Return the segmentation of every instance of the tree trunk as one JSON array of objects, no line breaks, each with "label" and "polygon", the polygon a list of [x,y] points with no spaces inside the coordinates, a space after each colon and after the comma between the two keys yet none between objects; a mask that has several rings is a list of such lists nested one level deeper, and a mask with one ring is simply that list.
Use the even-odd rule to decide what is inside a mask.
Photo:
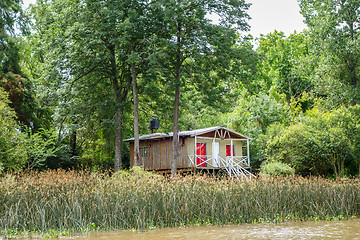
[{"label": "tree trunk", "polygon": [[[118,108],[115,114],[115,140],[114,147],[115,145],[114,168],[114,172],[121,170],[122,166],[122,140],[123,136],[122,135],[123,117],[124,105],[125,105],[129,89],[131,85],[131,79],[129,78],[126,84],[122,85],[121,83],[119,87],[118,75],[118,71],[116,63],[115,52],[115,45],[109,45],[108,48],[110,52],[111,73],[110,77],[111,79],[115,97]],[[123,80],[127,78],[125,77]],[[125,71],[125,69],[122,70]]]},{"label": "tree trunk", "polygon": [[138,106],[138,95],[137,78],[137,74],[136,70],[135,63],[132,63],[131,65],[132,79],[133,93],[134,109],[134,160],[134,166],[139,166],[140,164],[139,142],[139,125]]},{"label": "tree trunk", "polygon": [[180,78],[182,62],[181,45],[181,36],[182,26],[181,22],[178,22],[177,27],[177,54],[176,59],[175,80],[175,91],[174,112],[173,133],[173,156],[171,162],[171,173],[172,177],[176,177],[177,171],[177,164],[179,156],[178,141],[178,129],[179,108],[180,90],[181,80]]},{"label": "tree trunk", "polygon": [[345,174],[345,167],[344,169],[345,160],[342,158],[340,161],[340,177],[342,177],[343,178]]},{"label": "tree trunk", "polygon": [[115,152],[114,167],[114,171],[116,172],[122,169],[122,135],[123,115],[123,110],[122,108],[116,112],[115,117],[115,126],[116,124],[115,132]]},{"label": "tree trunk", "polygon": [[74,131],[71,134],[70,140],[71,156],[73,157],[77,156],[76,145],[77,135],[76,130],[72,130]]},{"label": "tree trunk", "polygon": [[340,178],[338,176],[337,166],[336,168],[336,164],[334,161],[333,165],[336,178],[336,179]]},{"label": "tree trunk", "polygon": [[[73,130],[70,136],[70,145],[71,153],[71,157],[73,164],[73,166],[76,166],[77,164],[77,160],[76,162],[77,158],[77,131],[75,130]],[[77,122],[74,123],[77,124]]]},{"label": "tree trunk", "polygon": [[172,177],[176,177],[177,171],[177,164],[179,156],[178,141],[178,128],[179,108],[180,88],[180,84],[178,83],[177,83],[175,91],[175,95],[174,114],[173,133],[173,157],[171,163],[171,173]]}]

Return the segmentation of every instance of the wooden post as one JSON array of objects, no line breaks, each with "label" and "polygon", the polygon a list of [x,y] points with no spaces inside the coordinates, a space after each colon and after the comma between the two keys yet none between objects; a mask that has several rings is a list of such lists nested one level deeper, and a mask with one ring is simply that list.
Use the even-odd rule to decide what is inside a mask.
[{"label": "wooden post", "polygon": [[231,138],[230,150],[231,156],[232,166],[233,168],[233,161],[234,151],[233,153],[234,148],[233,143],[233,139]]},{"label": "wooden post", "polygon": [[196,168],[197,166],[196,162],[197,164],[197,137],[195,134],[195,149],[194,147],[195,151],[194,157],[195,155],[194,160],[194,164]]},{"label": "wooden post", "polygon": [[249,146],[249,139],[247,139],[247,150],[248,164],[249,168],[250,166],[250,159]]},{"label": "wooden post", "polygon": [[216,166],[217,165],[216,167],[220,167],[219,166],[218,162],[217,160],[217,156],[215,161],[215,159],[215,157],[213,153],[214,153],[215,143],[216,132],[215,131],[215,135],[213,139],[212,148],[212,164],[214,168],[215,166],[215,162],[216,162]]}]

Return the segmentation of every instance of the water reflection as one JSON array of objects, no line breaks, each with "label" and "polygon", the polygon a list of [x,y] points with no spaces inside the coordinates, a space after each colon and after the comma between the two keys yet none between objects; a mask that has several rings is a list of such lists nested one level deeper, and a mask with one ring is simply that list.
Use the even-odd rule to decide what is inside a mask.
[{"label": "water reflection", "polygon": [[170,228],[151,230],[144,232],[118,232],[96,233],[92,233],[87,236],[77,238],[75,239],[88,240],[102,239],[117,240],[127,239],[146,240],[156,240],[160,239],[165,240],[170,239],[197,240],[224,239],[232,240],[233,239],[360,239],[360,219],[355,220],[339,221],[301,222],[293,222],[278,224],[247,224],[234,226],[212,227],[214,226],[198,227],[176,228]]}]

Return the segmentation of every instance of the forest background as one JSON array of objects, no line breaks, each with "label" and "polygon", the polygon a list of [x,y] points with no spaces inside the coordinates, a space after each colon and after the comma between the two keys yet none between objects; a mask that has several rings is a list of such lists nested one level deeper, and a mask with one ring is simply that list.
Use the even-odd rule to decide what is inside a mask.
[{"label": "forest background", "polygon": [[[360,2],[355,0],[300,0],[299,5],[308,29],[288,36],[278,31],[255,38],[246,34],[249,28],[247,11],[251,6],[244,1],[163,0],[153,1],[40,0],[23,12],[20,0],[2,0],[0,6],[0,172],[29,169],[89,169],[96,170],[129,168],[129,146],[122,143],[122,139],[149,133],[148,122],[152,116],[158,116],[162,122],[159,132],[171,132],[177,129],[186,130],[223,125],[253,138],[250,151],[252,167],[256,171],[269,165],[286,164],[299,174],[343,177],[359,175],[360,171],[360,38]],[[216,24],[208,17],[213,13],[220,18]]]}]

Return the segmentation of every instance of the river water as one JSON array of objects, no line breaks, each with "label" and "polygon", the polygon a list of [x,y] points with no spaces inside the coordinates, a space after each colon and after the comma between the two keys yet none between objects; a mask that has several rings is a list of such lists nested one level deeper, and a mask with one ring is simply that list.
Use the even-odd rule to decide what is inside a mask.
[{"label": "river water", "polygon": [[224,239],[232,240],[233,239],[319,239],[360,239],[360,219],[354,219],[355,220],[331,221],[305,222],[290,222],[278,224],[250,224],[223,226],[196,226],[176,228],[167,228],[150,230],[143,232],[132,232],[128,231],[118,232],[94,232],[82,237],[76,237],[76,239],[83,240],[105,239],[110,240],[130,240],[134,239],[139,240],[168,240],[172,239],[181,240],[201,240]]}]

